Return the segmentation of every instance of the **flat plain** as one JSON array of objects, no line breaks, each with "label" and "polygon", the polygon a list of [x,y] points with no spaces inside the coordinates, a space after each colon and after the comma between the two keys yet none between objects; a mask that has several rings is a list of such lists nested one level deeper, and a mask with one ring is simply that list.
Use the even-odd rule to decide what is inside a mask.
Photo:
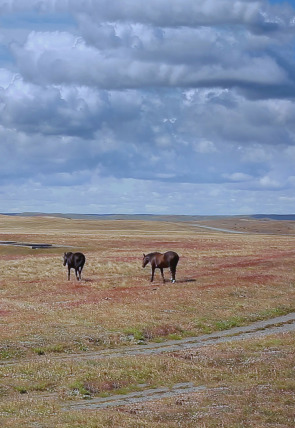
[{"label": "flat plain", "polygon": [[[294,427],[295,375],[294,332],[250,339],[164,353],[135,355],[119,352],[130,347],[143,348],[149,344],[200,336],[295,312],[295,222],[235,219],[210,222],[203,221],[201,225],[243,232],[238,234],[200,228],[193,222],[125,220],[86,220],[46,217],[24,217],[0,216],[0,241],[52,244],[52,248],[34,249],[26,246],[0,245],[1,342],[0,347],[0,420],[3,427],[17,427],[21,425],[31,427],[222,427]],[[132,392],[173,387],[187,382],[200,389],[185,394],[104,409],[92,408],[79,408],[78,403],[119,394],[123,396]],[[160,273],[156,271],[155,282],[150,284],[150,267],[141,268],[143,252],[175,250],[180,256],[175,285],[169,282],[169,272],[165,270],[166,284],[162,283]],[[73,270],[68,282],[66,268],[61,265],[64,251],[81,251],[87,256],[81,282],[76,281]],[[106,350],[108,357],[100,358]]]}]

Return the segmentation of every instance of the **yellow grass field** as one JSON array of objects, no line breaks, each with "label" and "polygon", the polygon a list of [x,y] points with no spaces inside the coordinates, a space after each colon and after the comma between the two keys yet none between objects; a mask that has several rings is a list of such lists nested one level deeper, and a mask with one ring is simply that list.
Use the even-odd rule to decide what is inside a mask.
[{"label": "yellow grass field", "polygon": [[[88,361],[87,353],[123,349],[128,345],[143,346],[147,343],[178,339],[223,330],[295,311],[295,238],[292,234],[279,235],[277,230],[263,234],[252,233],[230,234],[198,228],[193,223],[120,220],[78,220],[48,217],[18,217],[0,216],[0,241],[54,244],[51,249],[35,249],[19,246],[0,246],[0,310],[1,322],[0,365],[1,376],[0,395],[0,426],[57,427],[148,427],[181,426],[194,427],[295,426],[291,410],[295,392],[294,369],[294,333],[228,345],[209,346],[197,352],[160,356],[124,357],[111,360]],[[128,407],[96,411],[63,411],[64,404],[83,398],[130,392],[142,385],[147,388],[189,381],[207,386],[206,392],[192,395],[177,405],[171,398],[160,403],[149,403],[132,411]],[[160,272],[156,271],[154,283],[150,284],[150,266],[141,268],[143,252],[175,250],[180,256],[175,285],[170,283],[169,271],[165,270],[166,284],[162,283]],[[82,251],[87,258],[80,283],[72,270],[71,281],[67,281],[67,268],[61,265],[64,251]],[[53,358],[78,354],[86,356],[82,362]],[[264,410],[259,412],[259,401]]]}]

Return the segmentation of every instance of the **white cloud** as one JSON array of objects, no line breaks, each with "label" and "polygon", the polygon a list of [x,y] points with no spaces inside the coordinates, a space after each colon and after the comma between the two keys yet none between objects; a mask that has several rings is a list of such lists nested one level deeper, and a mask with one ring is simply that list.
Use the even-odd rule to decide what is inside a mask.
[{"label": "white cloud", "polygon": [[[132,0],[99,1],[54,0],[0,1],[0,20],[3,30],[0,37],[0,131],[2,166],[0,172],[0,193],[2,210],[10,211],[27,209],[57,211],[126,212],[147,211],[187,213],[234,213],[242,209],[257,212],[275,208],[274,202],[281,201],[280,210],[290,210],[290,195],[294,188],[295,106],[294,99],[293,62],[294,27],[292,23],[293,9],[285,3],[277,7],[264,0],[203,0],[151,0],[143,3]],[[74,196],[77,191],[86,195],[80,203]]]},{"label": "white cloud", "polygon": [[245,182],[249,181],[254,178],[247,174],[239,172],[236,172],[232,174],[224,174],[224,177],[229,180],[233,182]]},{"label": "white cloud", "polygon": [[199,153],[204,154],[216,153],[217,149],[215,145],[212,141],[204,140],[202,140],[194,144],[194,150]]},{"label": "white cloud", "polygon": [[15,74],[6,69],[2,68],[0,70],[0,88],[4,89],[6,90],[9,86],[9,85],[13,83],[14,79],[18,78],[17,77]]},{"label": "white cloud", "polygon": [[269,176],[263,176],[259,181],[260,185],[264,188],[268,188],[272,189],[273,188],[277,188],[281,187],[281,185],[277,180],[272,178]]},{"label": "white cloud", "polygon": [[240,44],[233,31],[232,37],[213,28],[183,29],[170,29],[160,32],[142,25],[121,24],[121,31],[118,31],[118,25],[109,23],[108,27],[112,27],[116,43],[110,48],[107,40],[103,48],[100,42],[90,45],[80,36],[63,32],[31,32],[24,46],[15,45],[13,50],[21,73],[29,80],[36,83],[88,85],[106,89],[117,89],[161,86],[172,87],[224,86],[229,88],[241,86],[244,90],[249,85],[262,85],[291,84],[285,71],[274,59],[264,52],[251,57],[247,49]]}]

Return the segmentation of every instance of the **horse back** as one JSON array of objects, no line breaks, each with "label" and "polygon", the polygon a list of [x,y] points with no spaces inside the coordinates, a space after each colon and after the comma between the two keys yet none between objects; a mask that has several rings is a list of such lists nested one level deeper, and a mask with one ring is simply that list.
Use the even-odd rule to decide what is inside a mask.
[{"label": "horse back", "polygon": [[171,266],[169,265],[176,266],[179,260],[179,258],[178,254],[172,251],[167,252],[163,254],[163,253],[156,252],[148,254],[149,260],[152,266],[160,268],[164,268],[169,267]]},{"label": "horse back", "polygon": [[179,256],[176,252],[172,251],[167,251],[169,252],[164,253],[164,258],[167,263],[172,263],[176,265],[177,264],[179,260]]},{"label": "horse back", "polygon": [[72,257],[72,262],[75,267],[79,267],[84,265],[86,259],[84,254],[79,252],[75,253],[74,253]]},{"label": "horse back", "polygon": [[153,252],[155,253],[151,253],[147,256],[149,256],[150,262],[152,266],[156,266],[156,267],[163,263],[164,259],[164,255],[163,254],[158,252]]},{"label": "horse back", "polygon": [[66,262],[69,268],[73,268],[76,269],[84,266],[86,259],[83,253],[78,252],[76,253],[75,253],[70,252],[65,254],[66,258]]}]

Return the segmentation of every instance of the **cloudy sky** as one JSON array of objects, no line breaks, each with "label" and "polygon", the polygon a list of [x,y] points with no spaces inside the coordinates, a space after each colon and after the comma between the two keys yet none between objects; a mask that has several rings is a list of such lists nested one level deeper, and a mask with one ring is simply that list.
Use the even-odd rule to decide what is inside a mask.
[{"label": "cloudy sky", "polygon": [[42,211],[47,212],[105,213],[208,214],[295,213],[295,1],[243,0],[0,0],[0,212]]}]

